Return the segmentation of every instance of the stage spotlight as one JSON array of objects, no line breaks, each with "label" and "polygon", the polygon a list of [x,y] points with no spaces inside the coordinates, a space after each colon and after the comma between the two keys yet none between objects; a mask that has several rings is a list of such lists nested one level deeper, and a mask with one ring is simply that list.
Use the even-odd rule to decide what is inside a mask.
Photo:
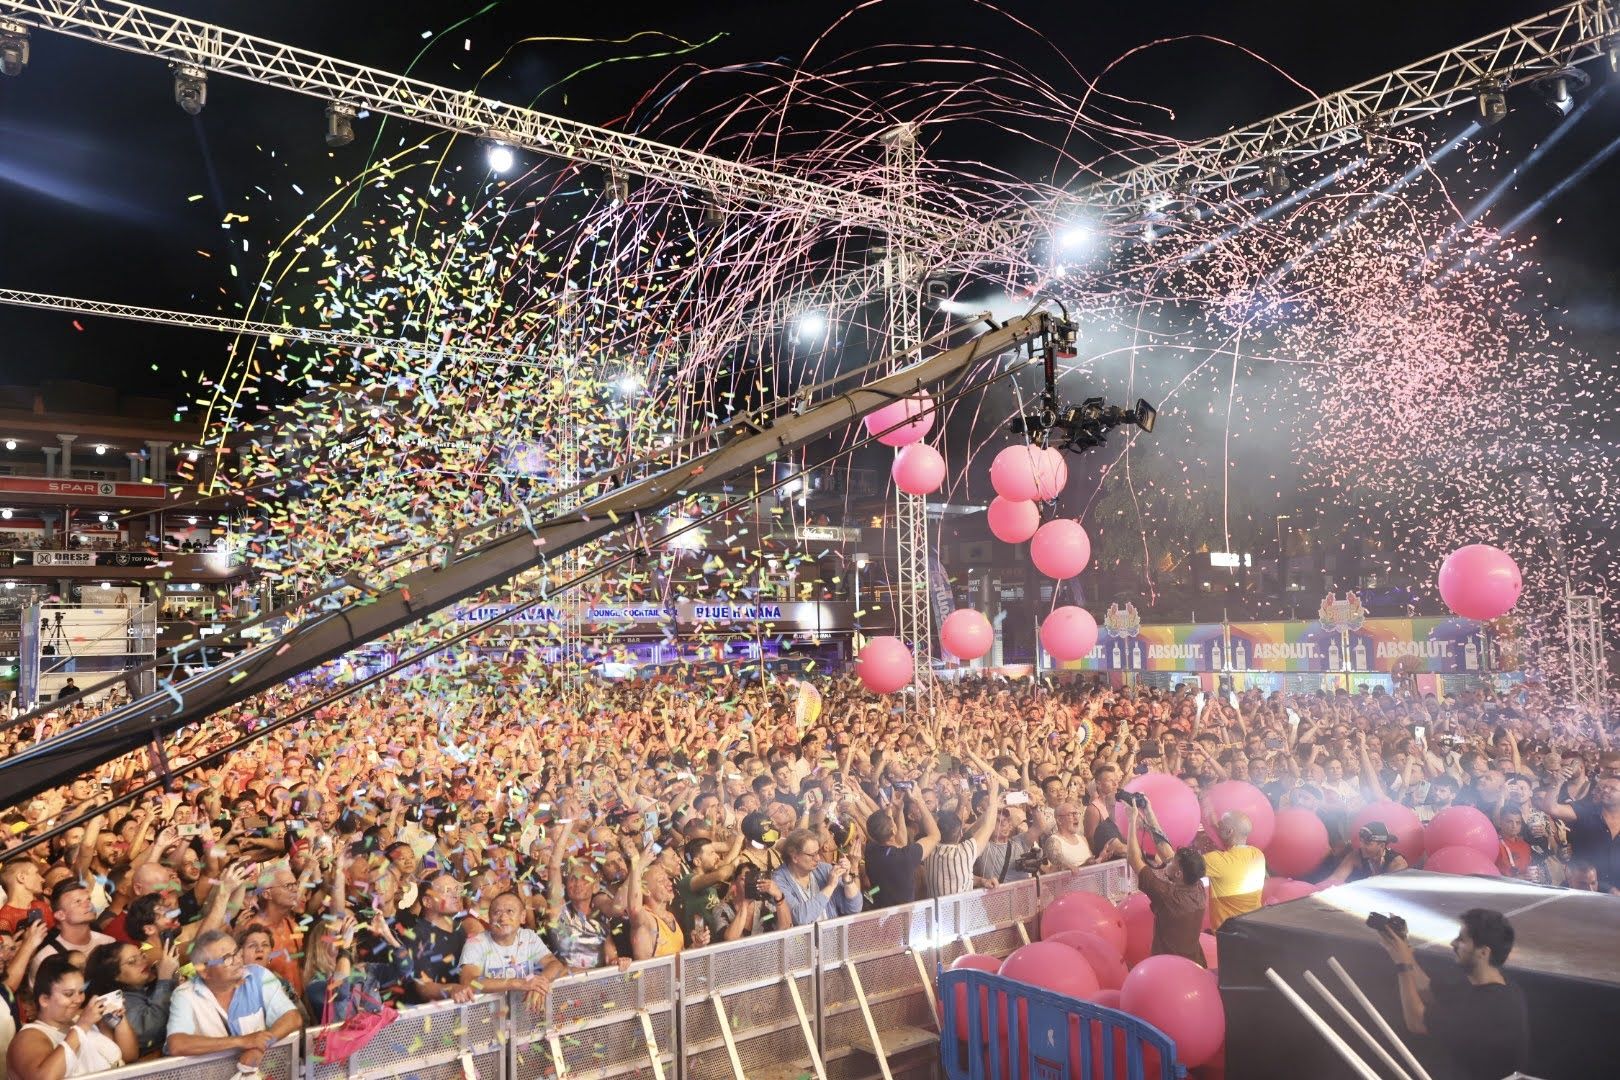
[{"label": "stage spotlight", "polygon": [[94,448],[96,454],[99,456],[105,455],[107,448],[106,444],[96,444]]},{"label": "stage spotlight", "polygon": [[21,75],[26,68],[30,57],[30,39],[28,27],[22,23],[0,19],[0,72],[7,76],[15,77]]},{"label": "stage spotlight", "polygon": [[1586,87],[1590,80],[1584,71],[1571,67],[1552,73],[1537,80],[1536,85],[1543,94],[1547,105],[1561,116],[1568,116],[1574,107],[1574,94]]},{"label": "stage spotlight", "polygon": [[638,393],[643,387],[644,383],[640,376],[633,374],[627,374],[617,380],[616,387],[621,394],[628,397]]},{"label": "stage spotlight", "polygon": [[334,149],[343,147],[352,143],[355,137],[353,122],[356,117],[356,108],[338,101],[331,101],[325,109],[326,126],[325,141],[327,146]]},{"label": "stage spotlight", "polygon": [[628,202],[630,195],[629,181],[621,174],[616,171],[610,171],[604,189],[609,199],[611,205],[623,205]]},{"label": "stage spotlight", "polygon": [[1506,117],[1508,110],[1507,98],[1500,84],[1492,82],[1480,83],[1477,93],[1478,118],[1483,127],[1493,126],[1499,123]]},{"label": "stage spotlight", "polygon": [[493,139],[487,141],[485,149],[487,165],[491,172],[500,175],[509,171],[515,165],[515,152],[509,144],[499,140]]},{"label": "stage spotlight", "polygon": [[1284,195],[1291,189],[1292,183],[1286,166],[1280,157],[1272,156],[1262,162],[1262,175],[1266,189],[1273,195]]},{"label": "stage spotlight", "polygon": [[1609,65],[1612,73],[1620,73],[1620,35],[1612,35],[1605,40],[1604,45]]},{"label": "stage spotlight", "polygon": [[829,328],[829,321],[825,313],[818,311],[808,311],[799,316],[795,324],[795,339],[801,342],[815,342],[824,339],[827,335]]},{"label": "stage spotlight", "polygon": [[1072,251],[1083,247],[1090,243],[1094,235],[1093,231],[1090,226],[1084,223],[1074,223],[1062,227],[1057,235],[1058,246],[1064,250]]},{"label": "stage spotlight", "polygon": [[8,520],[12,518],[14,512],[9,508],[0,509],[0,518],[6,519]]},{"label": "stage spotlight", "polygon": [[8,439],[5,443],[5,448],[9,451],[13,451],[17,449],[17,441],[13,439]]},{"label": "stage spotlight", "polygon": [[190,64],[178,63],[172,65],[174,82],[173,96],[176,104],[187,114],[193,116],[199,115],[206,104],[207,92],[207,74],[205,70]]}]

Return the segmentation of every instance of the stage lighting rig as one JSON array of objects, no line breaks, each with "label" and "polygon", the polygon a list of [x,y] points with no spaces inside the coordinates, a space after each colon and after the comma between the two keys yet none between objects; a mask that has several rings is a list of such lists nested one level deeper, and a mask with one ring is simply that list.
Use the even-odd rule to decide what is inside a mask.
[{"label": "stage lighting rig", "polygon": [[30,57],[30,39],[28,27],[24,24],[8,20],[0,19],[0,72],[7,76],[15,77],[21,75],[26,68]]},{"label": "stage lighting rig", "polygon": [[1508,105],[1505,92],[1500,82],[1493,80],[1488,80],[1480,83],[1477,90],[1478,120],[1483,127],[1491,127],[1501,122],[1508,114]]},{"label": "stage lighting rig", "polygon": [[1568,116],[1574,106],[1574,94],[1585,88],[1590,82],[1589,76],[1579,68],[1569,67],[1549,74],[1538,79],[1535,84],[1544,96],[1547,106],[1562,116]]},{"label": "stage lighting rig", "polygon": [[197,116],[203,111],[207,96],[207,71],[191,64],[177,63],[172,65],[174,82],[173,96],[176,104],[186,113],[191,116]]},{"label": "stage lighting rig", "polygon": [[343,147],[353,143],[355,136],[353,124],[358,112],[354,106],[335,100],[328,104],[325,110],[326,126],[325,141],[327,146],[334,149]]}]

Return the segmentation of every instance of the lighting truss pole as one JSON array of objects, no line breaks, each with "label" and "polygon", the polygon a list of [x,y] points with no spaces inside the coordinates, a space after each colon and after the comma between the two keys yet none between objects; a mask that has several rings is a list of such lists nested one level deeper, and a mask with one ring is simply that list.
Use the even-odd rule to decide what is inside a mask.
[{"label": "lighting truss pole", "polygon": [[[912,650],[918,695],[933,689],[932,621],[927,511],[927,497],[905,493],[895,488],[895,544],[897,567],[895,598],[898,637]],[[903,232],[889,234],[884,262],[890,307],[889,352],[896,355],[920,342],[922,329],[920,266]],[[883,136],[885,195],[891,220],[902,220],[920,197],[919,152],[915,129],[907,123],[890,128]]]},{"label": "lighting truss pole", "polygon": [[1067,210],[1087,210],[1107,216],[1136,216],[1155,200],[1176,195],[1223,200],[1233,185],[1258,181],[1271,159],[1288,165],[1361,140],[1367,133],[1394,129],[1474,102],[1482,88],[1505,90],[1598,58],[1620,59],[1620,20],[1613,0],[1576,0],[1453,48],[1231,132],[1182,147],[1175,152],[1085,187],[1077,196],[1060,197],[1034,215],[1050,222]]},{"label": "lighting truss pole", "polygon": [[1600,599],[1595,596],[1577,595],[1571,591],[1566,593],[1566,622],[1571,703],[1601,718],[1607,706],[1606,691],[1606,669]]}]

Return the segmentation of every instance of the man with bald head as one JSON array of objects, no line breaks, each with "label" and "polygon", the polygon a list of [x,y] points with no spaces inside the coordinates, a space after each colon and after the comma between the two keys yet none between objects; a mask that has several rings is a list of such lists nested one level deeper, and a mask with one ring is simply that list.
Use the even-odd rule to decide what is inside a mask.
[{"label": "man with bald head", "polygon": [[1248,844],[1252,824],[1248,816],[1239,811],[1225,813],[1218,822],[1217,831],[1223,850],[1210,852],[1204,856],[1209,888],[1211,929],[1217,930],[1229,918],[1258,909],[1261,905],[1266,869],[1264,853]]},{"label": "man with bald head", "polygon": [[[151,895],[164,894],[174,908],[179,906],[180,883],[176,871],[159,862],[149,860],[131,870],[129,902]],[[127,906],[102,924],[102,930],[119,942],[135,944],[126,927]]]}]

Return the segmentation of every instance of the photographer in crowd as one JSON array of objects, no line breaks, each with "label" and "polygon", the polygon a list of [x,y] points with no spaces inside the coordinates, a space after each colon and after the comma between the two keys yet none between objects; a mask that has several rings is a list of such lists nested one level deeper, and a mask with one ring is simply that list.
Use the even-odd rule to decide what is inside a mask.
[{"label": "photographer in crowd", "polygon": [[1526,1067],[1529,1050],[1529,1017],[1522,991],[1506,979],[1502,970],[1515,943],[1514,929],[1505,916],[1495,910],[1476,908],[1462,913],[1459,930],[1451,945],[1452,957],[1463,978],[1432,981],[1417,961],[1403,921],[1378,915],[1368,918],[1395,964],[1405,1027],[1415,1035],[1426,1035],[1436,1058],[1436,1075],[1458,1080],[1498,1080]]}]

